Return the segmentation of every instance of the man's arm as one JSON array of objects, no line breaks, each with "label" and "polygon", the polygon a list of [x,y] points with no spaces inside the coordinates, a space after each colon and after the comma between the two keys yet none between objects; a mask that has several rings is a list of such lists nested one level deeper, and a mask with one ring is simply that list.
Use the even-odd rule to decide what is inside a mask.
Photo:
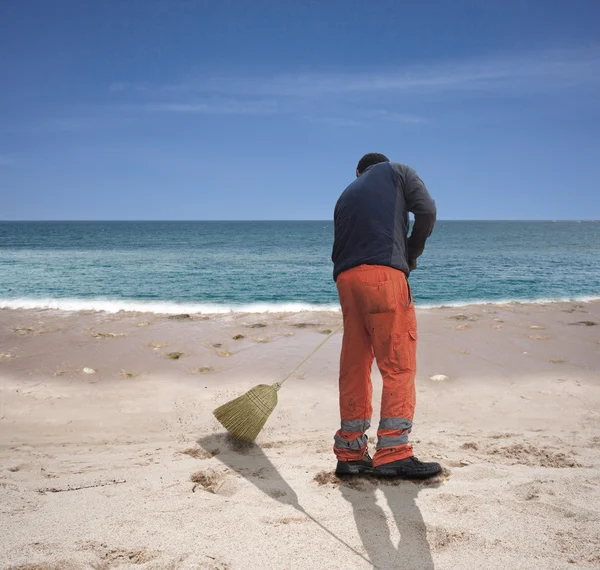
[{"label": "man's arm", "polygon": [[435,225],[437,212],[435,204],[423,182],[413,168],[405,167],[403,190],[407,208],[410,212],[414,214],[415,220],[411,234],[408,240],[408,261],[411,269],[416,269],[416,260],[423,252],[426,241],[431,234]]}]

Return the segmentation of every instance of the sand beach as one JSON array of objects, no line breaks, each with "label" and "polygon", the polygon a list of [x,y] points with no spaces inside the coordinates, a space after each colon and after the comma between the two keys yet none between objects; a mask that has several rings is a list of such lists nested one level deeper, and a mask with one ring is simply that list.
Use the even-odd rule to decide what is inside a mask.
[{"label": "sand beach", "polygon": [[[210,411],[258,383],[276,382],[342,321],[338,312],[193,315],[0,309],[0,567],[9,570],[142,569],[192,569],[397,568],[420,569],[493,568],[598,568],[600,555],[600,302],[541,304],[474,305],[419,310],[418,403],[412,440],[417,456],[442,462],[443,476],[427,484],[365,480],[340,481],[333,474],[332,435],[338,424],[337,374],[341,334],[337,334],[282,388],[277,408],[254,445],[242,445],[226,435]],[[381,378],[374,368],[376,409]]]}]

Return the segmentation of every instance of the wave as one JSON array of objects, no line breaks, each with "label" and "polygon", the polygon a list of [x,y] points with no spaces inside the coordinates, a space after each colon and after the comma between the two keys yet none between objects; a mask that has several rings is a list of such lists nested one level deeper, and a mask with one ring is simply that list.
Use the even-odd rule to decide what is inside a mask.
[{"label": "wave", "polygon": [[[109,313],[130,312],[165,314],[217,314],[240,313],[274,313],[316,311],[339,312],[340,308],[339,304],[317,304],[293,302],[234,304],[230,305],[174,302],[164,301],[115,300],[98,298],[92,299],[32,299],[0,299],[0,309],[60,310],[69,312],[94,311]],[[443,307],[459,308],[474,305],[538,304],[548,304],[560,302],[575,302],[582,303],[600,301],[600,296],[584,296],[571,298],[515,299],[489,300],[484,299],[455,302],[429,303],[415,303],[418,309],[433,309]]]},{"label": "wave", "polygon": [[445,307],[459,308],[474,305],[495,305],[524,304],[542,305],[558,303],[586,303],[600,301],[600,296],[580,296],[578,297],[537,298],[527,299],[507,299],[493,300],[485,299],[439,303],[435,304],[429,303],[416,303],[416,307],[422,309],[433,309]]},{"label": "wave", "polygon": [[338,312],[341,308],[336,304],[317,304],[286,302],[278,303],[256,303],[231,305],[183,303],[164,301],[148,301],[97,299],[0,299],[0,309],[51,309],[71,312],[86,311],[96,311],[110,313],[117,313],[121,311],[146,313],[167,314],[216,314],[239,313],[270,313],[316,311],[327,311]]}]

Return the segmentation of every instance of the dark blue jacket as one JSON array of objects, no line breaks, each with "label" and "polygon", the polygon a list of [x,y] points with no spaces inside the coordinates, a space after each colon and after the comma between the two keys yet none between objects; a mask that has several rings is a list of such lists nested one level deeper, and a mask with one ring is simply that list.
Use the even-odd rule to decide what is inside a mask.
[{"label": "dark blue jacket", "polygon": [[[369,167],[345,189],[336,204],[334,217],[335,235],[332,257],[335,280],[341,272],[363,264],[388,266],[401,270],[408,276],[411,268],[416,266],[416,259],[422,254],[427,238],[431,235],[436,219],[436,207],[423,182],[412,168],[401,164],[384,162]],[[411,235],[408,237],[410,211],[415,215],[415,221]]]}]

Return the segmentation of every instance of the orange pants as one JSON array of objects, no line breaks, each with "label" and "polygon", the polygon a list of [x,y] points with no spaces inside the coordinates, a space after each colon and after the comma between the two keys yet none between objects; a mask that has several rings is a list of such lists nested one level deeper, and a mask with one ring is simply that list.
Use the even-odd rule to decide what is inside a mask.
[{"label": "orange pants", "polygon": [[415,385],[417,332],[415,311],[407,279],[403,272],[389,267],[364,265],[342,272],[336,281],[343,314],[344,331],[339,376],[341,428],[335,435],[334,452],[339,460],[348,461],[361,459],[368,445],[365,431],[369,428],[372,412],[372,395],[371,368],[375,358],[383,379],[383,387],[377,448],[373,460],[375,466],[413,456],[412,448],[408,443],[408,435],[411,431],[416,399]]}]

